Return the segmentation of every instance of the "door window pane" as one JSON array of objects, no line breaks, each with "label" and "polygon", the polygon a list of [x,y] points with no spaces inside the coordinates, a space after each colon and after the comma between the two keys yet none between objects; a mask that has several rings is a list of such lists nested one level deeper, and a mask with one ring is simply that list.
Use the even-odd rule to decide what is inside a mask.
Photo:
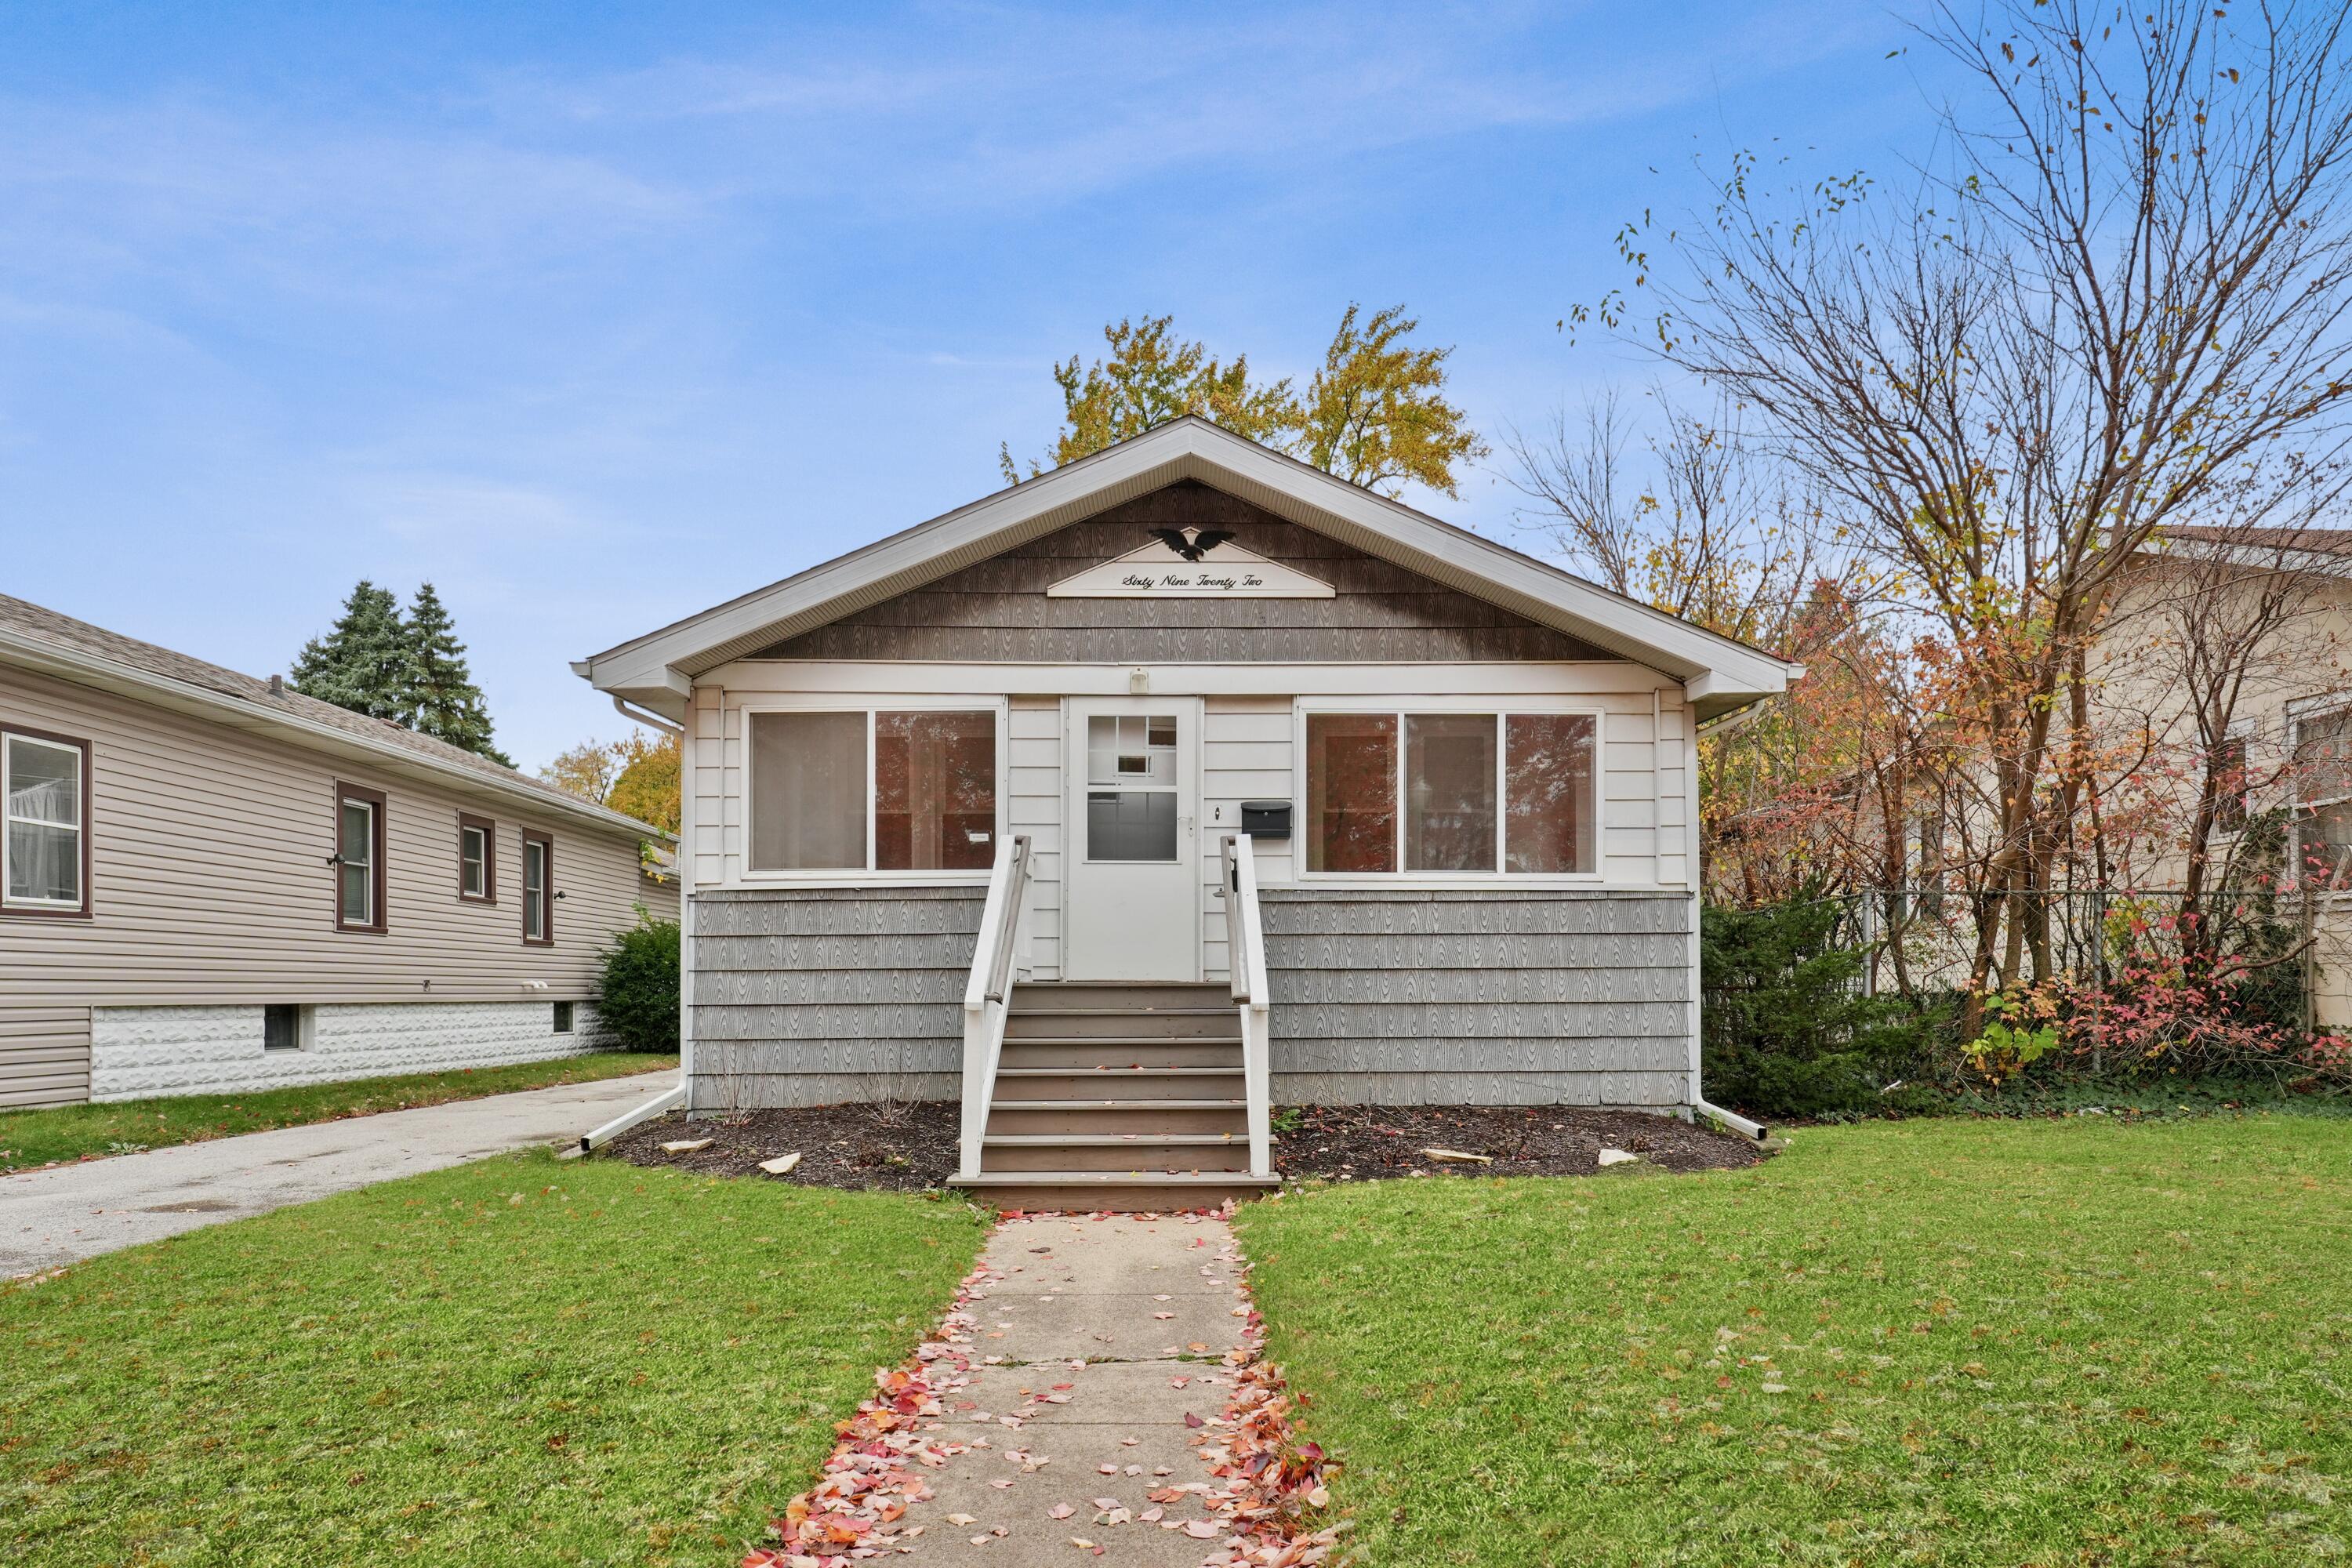
[{"label": "door window pane", "polygon": [[346,799],[341,802],[339,850],[341,858],[339,881],[340,918],[345,925],[367,926],[373,923],[373,865],[374,807],[368,802]]},{"label": "door window pane", "polygon": [[1178,858],[1178,818],[1176,792],[1137,790],[1111,791],[1089,790],[1087,797],[1087,858],[1092,861],[1173,862]]},{"label": "door window pane", "polygon": [[1389,871],[1396,868],[1397,721],[1392,714],[1310,714],[1307,721],[1307,770],[1306,835],[1308,870],[1331,872]]},{"label": "door window pane", "polygon": [[1597,869],[1597,825],[1594,819],[1595,721],[1591,715],[1515,714],[1506,719],[1506,871],[1526,873],[1588,873]]},{"label": "door window pane", "polygon": [[5,740],[5,829],[6,898],[12,901],[78,906],[81,903],[81,755],[80,749],[11,735]]},{"label": "door window pane", "polygon": [[877,867],[883,869],[986,869],[993,864],[996,814],[995,715],[986,710],[922,713],[877,713],[875,720],[875,848]]},{"label": "door window pane", "polygon": [[866,763],[867,716],[862,712],[758,713],[750,716],[752,783],[751,861],[752,869],[863,869],[866,865]]},{"label": "door window pane", "polygon": [[1177,722],[1173,716],[1120,715],[1093,715],[1088,718],[1087,744],[1088,784],[1100,786],[1137,783],[1173,785],[1176,781]]},{"label": "door window pane", "polygon": [[1491,714],[1408,715],[1405,720],[1406,868],[1410,870],[1496,870],[1496,719]]}]

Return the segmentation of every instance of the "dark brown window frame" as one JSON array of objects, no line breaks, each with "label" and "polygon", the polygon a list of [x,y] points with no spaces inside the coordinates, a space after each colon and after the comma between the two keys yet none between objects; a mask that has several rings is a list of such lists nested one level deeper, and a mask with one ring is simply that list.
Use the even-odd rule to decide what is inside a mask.
[{"label": "dark brown window frame", "polygon": [[[553,863],[553,837],[549,833],[523,827],[519,834],[522,858],[520,864],[521,883],[518,900],[521,919],[521,940],[525,945],[553,946],[553,906],[555,900]],[[529,854],[531,844],[540,844],[543,852],[540,906],[542,932],[534,936],[530,928],[530,907],[529,872]]]},{"label": "dark brown window frame", "polygon": [[[387,801],[384,792],[338,781],[334,788],[331,823],[331,838],[333,858],[330,861],[331,909],[335,931],[345,933],[383,935],[388,931],[386,900]],[[347,799],[372,805],[371,879],[371,924],[348,923],[344,919],[341,894],[341,867],[340,862],[342,807]]]},{"label": "dark brown window frame", "polygon": [[[457,816],[457,895],[460,901],[494,907],[499,901],[496,854],[497,833],[494,819],[460,812]],[[484,837],[484,889],[480,894],[468,891],[465,884],[464,836],[468,828],[479,831]]]},{"label": "dark brown window frame", "polygon": [[89,740],[0,721],[0,736],[11,735],[78,750],[80,755],[79,836],[80,839],[80,901],[78,908],[6,904],[5,885],[0,885],[0,918],[21,919],[84,920],[92,919],[93,824],[93,748]]}]

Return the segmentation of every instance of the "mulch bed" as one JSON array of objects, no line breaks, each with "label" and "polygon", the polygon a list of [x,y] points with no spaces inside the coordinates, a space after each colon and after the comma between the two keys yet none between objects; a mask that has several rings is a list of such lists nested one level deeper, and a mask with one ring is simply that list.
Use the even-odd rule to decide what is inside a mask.
[{"label": "mulch bed", "polygon": [[[1580,1175],[1596,1173],[1601,1149],[1620,1149],[1669,1171],[1737,1169],[1759,1163],[1768,1153],[1753,1142],[1664,1115],[1556,1106],[1486,1107],[1331,1106],[1276,1112],[1276,1168],[1286,1177],[1364,1180],[1413,1175]],[[1494,1157],[1489,1164],[1437,1163],[1422,1152],[1430,1147]]]},{"label": "mulch bed", "polygon": [[[1671,1172],[1741,1168],[1767,1157],[1756,1144],[1666,1116],[1567,1107],[1414,1107],[1336,1106],[1278,1110],[1276,1167],[1285,1177],[1363,1180],[1412,1175],[1578,1175],[1596,1173],[1600,1151],[1619,1148]],[[803,1161],[785,1181],[839,1188],[916,1192],[947,1185],[955,1171],[961,1116],[953,1101],[922,1101],[892,1105],[855,1104],[758,1111],[730,1118],[660,1119],[620,1136],[605,1152],[642,1165],[661,1165],[710,1174],[751,1175],[761,1161],[797,1151]],[[1494,1157],[1491,1164],[1440,1163],[1422,1152],[1430,1146]],[[661,1142],[709,1138],[708,1147],[685,1152],[664,1152]]]},{"label": "mulch bed", "polygon": [[[785,1180],[809,1185],[914,1193],[944,1185],[956,1171],[961,1110],[953,1101],[916,1101],[885,1105],[861,1103],[762,1110],[728,1118],[660,1118],[625,1132],[604,1151],[637,1164],[668,1166],[709,1174],[765,1176],[755,1168],[761,1163],[792,1152],[801,1152],[803,1160]],[[661,1142],[710,1139],[708,1148],[676,1153],[661,1150]]]}]

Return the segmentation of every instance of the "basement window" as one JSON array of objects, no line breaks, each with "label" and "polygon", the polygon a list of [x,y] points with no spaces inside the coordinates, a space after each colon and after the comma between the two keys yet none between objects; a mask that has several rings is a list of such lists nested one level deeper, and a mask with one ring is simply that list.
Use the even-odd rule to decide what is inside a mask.
[{"label": "basement window", "polygon": [[557,1001],[552,1004],[552,1032],[558,1034],[573,1033],[575,1026],[575,1003],[572,1001]]},{"label": "basement window", "polygon": [[279,1004],[264,1006],[263,1044],[266,1051],[291,1051],[310,1048],[314,1039],[314,1009],[309,1005]]}]

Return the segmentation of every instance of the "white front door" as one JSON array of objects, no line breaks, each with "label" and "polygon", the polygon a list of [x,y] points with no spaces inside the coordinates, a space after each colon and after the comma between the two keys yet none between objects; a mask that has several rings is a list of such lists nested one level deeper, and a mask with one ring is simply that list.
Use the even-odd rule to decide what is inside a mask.
[{"label": "white front door", "polygon": [[1202,707],[1199,698],[1066,699],[1066,843],[1063,920],[1065,979],[1076,980],[1196,981],[1201,978],[1200,902],[1203,892],[1197,844],[1197,750]]}]

